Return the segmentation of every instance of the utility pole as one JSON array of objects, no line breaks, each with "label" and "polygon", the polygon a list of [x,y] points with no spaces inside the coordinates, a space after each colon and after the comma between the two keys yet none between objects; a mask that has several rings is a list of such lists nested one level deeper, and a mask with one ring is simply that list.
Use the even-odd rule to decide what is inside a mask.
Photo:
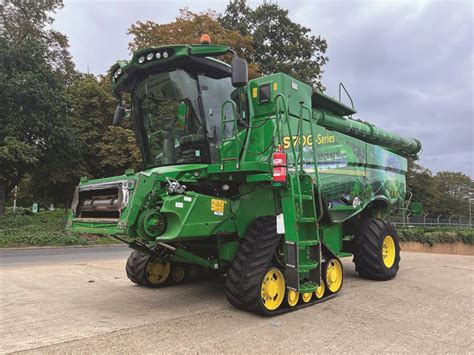
[{"label": "utility pole", "polygon": [[17,199],[17,185],[15,185],[14,192],[13,208],[13,213],[17,212],[16,211]]},{"label": "utility pole", "polygon": [[474,202],[474,198],[470,198],[468,199],[469,209],[469,226],[472,227],[472,203]]}]

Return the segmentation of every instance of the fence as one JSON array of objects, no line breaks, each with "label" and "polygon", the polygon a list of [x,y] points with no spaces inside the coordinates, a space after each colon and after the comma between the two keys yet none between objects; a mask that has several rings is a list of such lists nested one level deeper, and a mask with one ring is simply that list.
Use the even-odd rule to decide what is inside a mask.
[{"label": "fence", "polygon": [[467,217],[463,216],[459,216],[453,215],[448,217],[441,215],[434,217],[428,215],[417,217],[413,217],[409,215],[403,216],[395,215],[397,216],[391,216],[389,219],[392,224],[399,226],[413,226],[433,228],[472,228],[473,226],[472,221]]}]

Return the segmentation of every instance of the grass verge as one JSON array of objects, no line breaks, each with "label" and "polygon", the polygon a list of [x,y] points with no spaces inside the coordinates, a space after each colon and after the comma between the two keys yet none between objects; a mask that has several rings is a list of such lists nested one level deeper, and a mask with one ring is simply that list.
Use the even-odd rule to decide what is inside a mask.
[{"label": "grass verge", "polygon": [[63,210],[57,210],[55,211],[41,211],[35,214],[18,213],[14,214],[7,211],[6,214],[0,217],[0,248],[39,246],[62,246],[112,244],[119,243],[109,238],[87,235],[81,235],[69,232],[65,230],[66,220],[67,217]]}]

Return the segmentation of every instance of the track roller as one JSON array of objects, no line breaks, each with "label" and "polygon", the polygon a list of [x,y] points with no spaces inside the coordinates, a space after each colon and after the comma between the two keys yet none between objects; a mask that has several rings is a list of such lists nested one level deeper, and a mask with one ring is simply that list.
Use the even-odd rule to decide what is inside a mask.
[{"label": "track roller", "polygon": [[297,305],[299,300],[299,296],[300,296],[298,292],[293,290],[287,290],[286,300],[289,307],[293,307]]}]

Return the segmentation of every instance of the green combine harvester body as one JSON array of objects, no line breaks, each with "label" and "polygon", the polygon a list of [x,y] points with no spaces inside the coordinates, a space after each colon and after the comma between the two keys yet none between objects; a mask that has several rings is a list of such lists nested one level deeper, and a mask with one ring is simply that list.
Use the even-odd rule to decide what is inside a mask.
[{"label": "green combine harvester body", "polygon": [[[269,314],[275,314],[327,299],[336,294],[342,286],[342,264],[339,258],[353,254],[357,269],[362,276],[373,279],[392,279],[398,270],[399,247],[395,229],[383,219],[403,206],[406,190],[407,157],[415,157],[421,148],[420,143],[351,118],[355,110],[284,74],[278,73],[246,81],[246,63],[235,56],[231,66],[214,58],[234,52],[226,46],[201,44],[157,47],[137,51],[130,62],[120,61],[110,69],[114,93],[122,102],[124,94],[130,95],[131,117],[143,158],[144,170],[137,173],[130,169],[120,176],[94,180],[82,179],[75,192],[67,227],[76,232],[107,235],[127,243],[134,249],[127,263],[127,274],[132,281],[142,286],[155,287],[195,280],[203,273],[226,275],[226,293],[230,302],[240,309]],[[122,103],[117,108],[115,120],[119,121],[125,110]]]}]

